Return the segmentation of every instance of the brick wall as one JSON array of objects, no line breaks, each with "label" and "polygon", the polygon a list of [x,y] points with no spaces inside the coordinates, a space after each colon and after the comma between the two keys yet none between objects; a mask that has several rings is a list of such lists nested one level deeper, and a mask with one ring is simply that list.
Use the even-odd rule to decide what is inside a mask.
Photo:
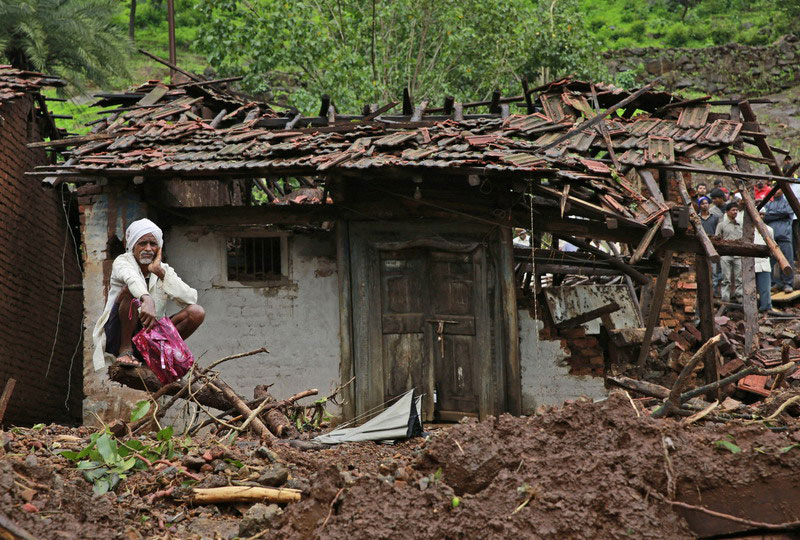
[{"label": "brick wall", "polygon": [[539,340],[560,340],[562,349],[566,355],[563,362],[569,365],[569,374],[577,376],[590,376],[603,377],[605,368],[605,356],[602,345],[596,336],[586,334],[585,328],[581,326],[575,328],[561,329],[556,329],[546,321],[539,333]]},{"label": "brick wall", "polygon": [[[36,121],[28,122],[34,101],[26,97],[1,104],[0,111],[3,120],[0,126],[0,223],[3,233],[0,237],[0,300],[3,306],[0,317],[0,384],[12,377],[18,380],[4,419],[4,424],[26,425],[42,422],[81,422],[82,368],[80,344],[82,329],[82,291],[72,290],[61,291],[62,282],[69,285],[82,283],[74,245],[67,229],[59,190],[44,190],[36,179],[24,176],[24,172],[47,162],[45,151],[26,148],[26,143],[41,140],[40,131]],[[62,256],[65,270],[62,275]]]}]

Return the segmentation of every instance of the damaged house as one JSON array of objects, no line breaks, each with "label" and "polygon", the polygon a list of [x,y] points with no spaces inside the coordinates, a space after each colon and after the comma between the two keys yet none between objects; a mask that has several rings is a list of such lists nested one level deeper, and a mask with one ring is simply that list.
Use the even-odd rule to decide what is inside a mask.
[{"label": "damaged house", "polygon": [[[756,124],[716,110],[738,103],[688,99],[645,87],[635,92],[568,79],[483,102],[414,103],[406,91],[402,103],[367,106],[361,115],[344,115],[325,97],[317,117],[291,110],[280,112],[225,91],[220,82],[197,80],[168,86],[153,80],[126,93],[101,95],[99,105],[106,107],[88,135],[31,145],[62,151],[67,161],[31,172],[49,188],[73,181],[78,187],[84,262],[84,418],[115,416],[131,397],[92,364],[90,331],[103,308],[112,261],[124,248],[120,240],[128,223],[147,215],[165,229],[165,259],[197,292],[207,314],[205,325],[187,343],[203,362],[266,345],[271,353],[227,363],[219,368],[237,392],[248,395],[256,384],[273,384],[274,395],[290,395],[298,388],[328,388],[346,383],[342,415],[356,418],[415,386],[423,396],[423,419],[452,420],[506,413],[518,414],[581,395],[603,396],[605,374],[646,367],[668,277],[687,268],[673,262],[673,253],[696,254],[699,331],[706,340],[715,333],[708,262],[725,255],[764,256],[772,247],[713,239],[691,224],[696,220],[684,187],[692,173],[735,174],[703,163],[749,159],[741,144],[763,141]],[[566,275],[592,279],[579,286],[559,285]],[[704,367],[707,380],[717,378],[717,361],[712,358]],[[600,240],[619,244],[619,253],[598,245]],[[757,176],[740,165],[739,180]],[[578,250],[558,250],[559,241]],[[606,356],[609,342],[620,349]]]},{"label": "damaged house", "polygon": [[25,172],[50,162],[44,149],[26,147],[28,143],[59,139],[62,135],[47,107],[43,89],[64,86],[61,79],[0,65],[0,223],[2,227],[0,242],[0,298],[4,307],[0,322],[0,349],[3,355],[0,364],[0,390],[6,389],[6,399],[0,398],[0,419],[16,425],[29,425],[41,422],[58,421],[68,424],[81,422],[82,370],[81,346],[83,306],[80,286],[81,271],[74,241],[78,234],[69,224],[77,222],[77,209],[70,192],[62,189],[43,191],[24,176]]}]

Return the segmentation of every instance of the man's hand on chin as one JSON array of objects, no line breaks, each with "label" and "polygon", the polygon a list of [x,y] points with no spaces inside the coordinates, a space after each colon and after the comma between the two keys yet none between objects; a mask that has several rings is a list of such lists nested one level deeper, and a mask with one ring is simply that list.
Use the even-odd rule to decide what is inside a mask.
[{"label": "man's hand on chin", "polygon": [[155,274],[158,278],[163,279],[165,274],[164,270],[161,263],[162,261],[162,254],[163,248],[159,248],[157,253],[154,259],[148,266],[148,272]]}]

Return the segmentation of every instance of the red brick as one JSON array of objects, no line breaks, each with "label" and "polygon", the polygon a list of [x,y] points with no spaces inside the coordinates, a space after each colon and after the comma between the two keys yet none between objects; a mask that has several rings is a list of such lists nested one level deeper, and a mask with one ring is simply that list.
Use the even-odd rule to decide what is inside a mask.
[{"label": "red brick", "polygon": [[565,338],[570,339],[574,339],[581,338],[585,337],[585,328],[581,327],[577,327],[575,328],[563,329],[559,330],[559,335]]}]

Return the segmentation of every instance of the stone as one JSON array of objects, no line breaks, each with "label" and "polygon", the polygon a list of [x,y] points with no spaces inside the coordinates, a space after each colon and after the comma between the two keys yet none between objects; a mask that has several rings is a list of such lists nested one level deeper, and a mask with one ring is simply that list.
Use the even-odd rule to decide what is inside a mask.
[{"label": "stone", "polygon": [[258,483],[265,486],[274,487],[279,487],[285,484],[288,480],[289,472],[287,468],[279,464],[274,464],[262,469],[261,473],[257,480]]},{"label": "stone", "polygon": [[238,527],[235,522],[228,520],[217,520],[204,517],[198,517],[191,522],[187,528],[188,532],[196,535],[201,540],[216,540],[217,538],[228,539],[235,538],[238,534]]},{"label": "stone", "polygon": [[238,536],[245,538],[256,535],[265,529],[269,528],[272,522],[276,517],[281,515],[283,512],[279,506],[275,504],[266,505],[259,503],[252,506],[245,514],[239,524],[238,532]]},{"label": "stone", "polygon": [[272,463],[276,462],[278,459],[278,455],[274,452],[266,447],[262,446],[255,451],[255,453],[257,456],[267,460]]},{"label": "stone", "polygon": [[204,464],[206,463],[204,459],[200,456],[192,454],[189,454],[184,457],[182,461],[182,465],[189,469],[199,471]]}]

